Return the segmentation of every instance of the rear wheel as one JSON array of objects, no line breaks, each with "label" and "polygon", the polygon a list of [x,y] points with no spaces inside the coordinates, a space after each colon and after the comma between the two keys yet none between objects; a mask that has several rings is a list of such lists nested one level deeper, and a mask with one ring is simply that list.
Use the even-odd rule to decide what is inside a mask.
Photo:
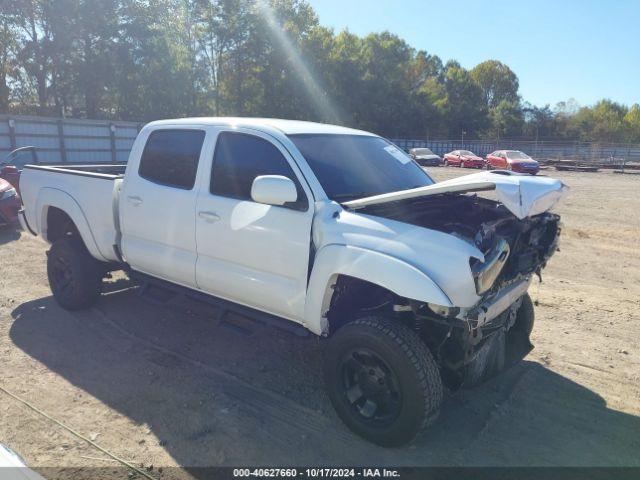
[{"label": "rear wheel", "polygon": [[104,268],[101,263],[94,259],[88,251],[82,241],[76,237],[64,237],[55,241],[47,254],[47,273],[50,287],[55,298],[59,305],[68,310],[76,310],[90,307],[96,302],[101,292],[102,280],[104,273]]},{"label": "rear wheel", "polygon": [[397,446],[409,442],[424,428],[437,418],[443,395],[442,381],[434,358],[419,337],[410,329],[396,321],[382,317],[371,316],[356,320],[343,326],[330,340],[325,352],[324,371],[325,380],[330,398],[339,416],[349,428],[362,437],[374,443],[385,446]]}]

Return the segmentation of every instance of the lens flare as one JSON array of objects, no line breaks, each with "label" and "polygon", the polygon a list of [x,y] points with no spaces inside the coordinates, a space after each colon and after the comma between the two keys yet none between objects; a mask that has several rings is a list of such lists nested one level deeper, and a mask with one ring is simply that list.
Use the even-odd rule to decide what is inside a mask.
[{"label": "lens flare", "polygon": [[278,19],[269,0],[261,0],[257,2],[258,10],[262,17],[272,37],[289,58],[294,67],[293,70],[298,77],[305,89],[307,95],[324,121],[340,123],[340,116],[337,109],[334,106],[326,90],[322,88],[319,82],[314,76],[311,70],[304,60],[297,46],[293,43],[284,30],[283,26]]}]

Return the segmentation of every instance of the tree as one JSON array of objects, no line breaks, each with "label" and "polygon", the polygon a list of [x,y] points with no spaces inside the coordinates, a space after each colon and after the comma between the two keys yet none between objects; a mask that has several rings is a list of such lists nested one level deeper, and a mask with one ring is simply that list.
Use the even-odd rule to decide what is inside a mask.
[{"label": "tree", "polygon": [[571,125],[577,135],[581,140],[588,141],[610,142],[623,141],[624,137],[623,119],[627,113],[626,107],[617,103],[605,99],[598,102],[592,107],[582,107],[571,119]]},{"label": "tree", "polygon": [[489,60],[479,64],[470,71],[471,78],[477,83],[481,90],[486,107],[490,109],[495,108],[502,102],[506,102],[510,104],[515,104],[519,102],[519,94],[518,96],[519,82],[517,76],[508,66],[496,60]]},{"label": "tree", "polygon": [[468,71],[463,68],[456,62],[449,61],[444,68],[444,83],[446,98],[440,105],[441,114],[447,120],[449,137],[458,138],[463,130],[470,136],[478,135],[480,131],[487,127],[488,121],[488,112],[483,100],[483,93],[479,86],[472,78]]},{"label": "tree", "polygon": [[82,98],[76,105],[78,115],[94,118],[103,116],[108,109],[104,108],[103,103],[107,88],[113,81],[113,59],[116,42],[118,37],[117,6],[115,2],[96,0],[84,0],[77,3],[73,16],[65,27],[65,32],[58,32],[56,36],[70,35],[71,50],[68,54],[69,60],[66,67],[73,77],[73,91]]},{"label": "tree", "polygon": [[524,122],[524,118],[522,109],[519,103],[502,100],[495,108],[491,109],[489,114],[491,122],[491,138],[501,138],[506,137],[510,138],[519,137],[522,133],[522,129]]},{"label": "tree", "polygon": [[556,129],[555,124],[555,116],[549,105],[539,107],[526,103],[523,106],[524,121],[523,130],[524,136],[535,140],[542,139],[548,139],[554,137]]},{"label": "tree", "polygon": [[8,111],[11,91],[9,85],[10,78],[15,75],[17,47],[15,21],[11,12],[2,8],[0,11],[0,112]]},{"label": "tree", "polygon": [[574,100],[558,103],[554,109],[523,103],[518,94],[518,78],[508,66],[494,59],[479,63],[469,72],[454,60],[444,62],[431,52],[417,51],[398,36],[386,31],[360,37],[347,31],[336,32],[321,25],[314,10],[303,0],[3,0],[0,4],[0,111],[136,120],[140,121],[188,115],[233,115],[282,117],[337,123],[374,131],[389,137],[459,137],[464,129],[468,137],[555,139],[613,142],[626,141],[640,142],[640,106],[627,107],[608,100],[580,108]]},{"label": "tree", "polygon": [[627,137],[628,141],[632,142],[636,142],[640,143],[640,105],[636,102],[629,110],[624,117],[624,124],[626,129]]}]

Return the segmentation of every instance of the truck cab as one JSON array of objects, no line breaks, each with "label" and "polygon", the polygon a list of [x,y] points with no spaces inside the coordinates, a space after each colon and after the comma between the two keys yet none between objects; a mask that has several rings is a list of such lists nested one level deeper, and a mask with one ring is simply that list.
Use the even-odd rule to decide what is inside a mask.
[{"label": "truck cab", "polygon": [[[198,118],[151,122],[140,131],[126,165],[26,166],[21,179],[24,207],[20,217],[24,227],[49,242],[48,276],[55,299],[66,309],[88,308],[99,299],[103,275],[110,270],[125,269],[133,278],[240,309],[245,314],[281,322],[326,338],[324,373],[329,395],[340,417],[356,433],[380,445],[405,444],[437,417],[444,385],[454,388],[473,385],[503,368],[517,343],[527,353],[534,309],[526,292],[533,274],[539,273],[556,249],[560,229],[558,216],[548,211],[566,194],[566,186],[554,179],[486,172],[437,183],[401,149],[375,134],[337,126],[286,120],[231,118]],[[493,200],[476,195],[491,192]]]}]

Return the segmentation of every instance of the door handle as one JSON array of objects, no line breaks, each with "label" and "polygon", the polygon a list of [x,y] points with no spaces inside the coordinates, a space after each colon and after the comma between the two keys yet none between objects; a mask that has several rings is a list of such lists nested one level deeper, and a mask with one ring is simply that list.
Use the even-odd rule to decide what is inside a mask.
[{"label": "door handle", "polygon": [[208,223],[212,223],[218,221],[221,217],[215,213],[214,212],[206,211],[202,211],[198,212],[198,217],[205,219]]},{"label": "door handle", "polygon": [[134,206],[138,206],[142,204],[143,202],[143,201],[140,197],[136,196],[127,196],[127,200]]}]

